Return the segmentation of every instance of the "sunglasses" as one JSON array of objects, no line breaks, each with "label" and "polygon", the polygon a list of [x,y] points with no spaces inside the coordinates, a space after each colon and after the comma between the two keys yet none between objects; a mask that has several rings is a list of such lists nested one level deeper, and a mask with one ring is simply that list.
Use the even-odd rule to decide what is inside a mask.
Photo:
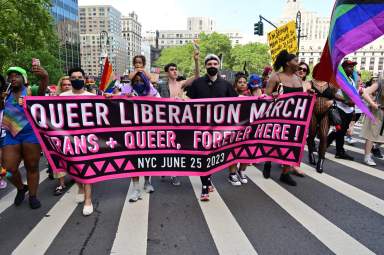
[{"label": "sunglasses", "polygon": [[306,68],[299,67],[298,70],[299,71],[307,72],[309,70]]}]

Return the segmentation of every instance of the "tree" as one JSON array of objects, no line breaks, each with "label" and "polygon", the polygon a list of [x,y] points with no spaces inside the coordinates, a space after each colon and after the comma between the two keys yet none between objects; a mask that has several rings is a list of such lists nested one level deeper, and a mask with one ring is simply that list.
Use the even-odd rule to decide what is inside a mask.
[{"label": "tree", "polygon": [[368,81],[372,78],[372,74],[371,72],[366,70],[362,70],[361,73],[361,79],[363,82],[367,82]]},{"label": "tree", "polygon": [[193,52],[193,48],[192,44],[188,44],[186,45],[178,46],[174,47],[166,48],[162,50],[160,58],[156,61],[155,66],[158,67],[162,68],[166,65],[170,63],[175,63],[178,67],[179,73],[188,76],[192,75],[194,69],[192,57]]},{"label": "tree", "polygon": [[214,32],[216,33],[213,33],[208,35],[204,33],[200,34],[199,39],[200,41],[199,46],[200,44],[201,56],[203,57],[210,53],[218,55],[222,55],[223,59],[223,67],[224,69],[232,67],[231,66],[231,51],[232,47],[231,45],[231,41],[227,35],[221,34]]},{"label": "tree", "polygon": [[252,43],[244,45],[236,45],[231,51],[231,59],[230,66],[231,70],[238,71],[243,70],[244,64],[246,61],[249,73],[254,73],[261,74],[265,66],[270,65],[271,59],[269,52],[269,48],[266,44],[256,43]]},{"label": "tree", "polygon": [[[62,74],[58,56],[59,40],[54,28],[53,18],[50,13],[51,0],[0,0],[0,7],[2,11],[2,15],[0,15],[0,48],[0,71],[4,72],[9,66],[18,65],[30,70],[32,58],[39,58],[42,64],[49,73],[51,81],[56,82]],[[36,77],[31,76],[32,83]]]},{"label": "tree", "polygon": [[[244,61],[247,61],[250,73],[251,72],[260,74],[265,66],[270,64],[271,60],[268,46],[260,43],[253,43],[245,45],[239,45],[232,48],[231,42],[228,36],[216,33],[209,34],[209,35],[203,33],[199,35],[199,40],[201,60],[200,61],[201,73],[204,73],[204,57],[210,53],[223,56],[223,69],[237,70],[238,71],[243,70]],[[169,63],[174,63],[178,65],[178,68],[181,74],[188,76],[192,76],[194,69],[194,64],[192,59],[193,51],[193,47],[191,43],[186,45],[167,48],[163,50],[160,57],[155,64],[158,67],[163,67]]]}]

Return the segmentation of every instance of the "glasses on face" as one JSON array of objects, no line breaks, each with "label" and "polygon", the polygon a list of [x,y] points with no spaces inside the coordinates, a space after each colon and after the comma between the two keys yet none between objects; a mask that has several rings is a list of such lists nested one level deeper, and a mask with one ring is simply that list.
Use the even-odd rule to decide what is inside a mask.
[{"label": "glasses on face", "polygon": [[177,71],[177,68],[171,68],[168,70],[172,72],[173,71]]},{"label": "glasses on face", "polygon": [[309,70],[307,68],[299,67],[298,70],[299,71],[307,72]]}]

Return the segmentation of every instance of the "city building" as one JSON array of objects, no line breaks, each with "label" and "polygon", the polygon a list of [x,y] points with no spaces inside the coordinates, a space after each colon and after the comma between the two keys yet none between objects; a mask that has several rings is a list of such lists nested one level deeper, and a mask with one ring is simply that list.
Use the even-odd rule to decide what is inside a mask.
[{"label": "city building", "polygon": [[62,65],[63,72],[67,73],[69,69],[73,67],[80,66],[80,42],[79,25],[78,4],[78,0],[52,0],[51,13],[54,18],[60,42],[60,46],[58,50]]},{"label": "city building", "polygon": [[214,32],[216,29],[216,23],[212,18],[206,17],[190,17],[187,19],[188,29],[190,31],[199,31]]},{"label": "city building", "polygon": [[[297,11],[301,11],[301,17],[302,35],[307,36],[300,39],[299,60],[304,61],[311,65],[315,65],[319,62],[324,46],[328,36],[330,24],[330,17],[322,17],[315,12],[305,10],[301,4],[301,0],[286,0],[286,3],[279,25],[285,24],[289,21],[296,20]],[[384,37],[382,37],[347,57],[348,59],[358,62],[357,69],[362,70],[370,71],[372,74],[377,75],[383,72],[384,58]]]},{"label": "city building", "polygon": [[152,46],[160,49],[174,46],[178,46],[187,44],[198,38],[201,33],[210,34],[214,32],[227,35],[230,39],[233,45],[243,44],[243,35],[238,31],[224,31],[216,30],[215,20],[205,17],[191,17],[187,19],[187,30],[160,30],[158,34],[158,42],[156,42],[156,32],[152,31],[148,31],[144,37],[144,41],[148,42]]},{"label": "city building", "polygon": [[122,31],[122,35],[124,39],[128,42],[128,65],[129,69],[132,69],[132,61],[134,56],[141,54],[142,48],[141,50],[142,42],[142,37],[141,33],[142,27],[138,20],[138,15],[133,12],[128,14],[128,16],[123,16],[121,20]]},{"label": "city building", "polygon": [[142,55],[146,58],[146,70],[149,71],[151,70],[152,61],[151,54],[151,45],[147,42],[143,42],[141,45],[141,51],[138,53]]},{"label": "city building", "polygon": [[128,42],[122,37],[121,14],[118,10],[111,6],[107,5],[99,5],[95,6],[80,6],[79,10],[80,22],[81,63],[83,68],[88,75],[100,78],[105,57],[108,56],[109,60],[112,64],[114,72],[117,76],[127,73],[129,68],[128,63]]}]

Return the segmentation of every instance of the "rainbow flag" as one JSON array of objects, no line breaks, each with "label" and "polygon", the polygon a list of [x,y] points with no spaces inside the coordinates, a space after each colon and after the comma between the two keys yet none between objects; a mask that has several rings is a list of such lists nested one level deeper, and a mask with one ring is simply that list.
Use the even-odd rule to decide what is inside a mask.
[{"label": "rainbow flag", "polygon": [[329,34],[320,62],[320,68],[316,79],[330,82],[338,85],[351,100],[366,114],[373,119],[373,116],[368,108],[363,102],[358,92],[346,76],[345,72],[341,71],[340,63],[347,55],[356,51],[378,38],[384,34],[384,4],[383,0],[337,0],[334,7],[332,15]]},{"label": "rainbow flag", "polygon": [[102,76],[100,81],[99,88],[101,91],[105,91],[109,88],[112,83],[114,84],[114,75],[112,65],[109,61],[108,56],[105,61],[103,72]]}]

